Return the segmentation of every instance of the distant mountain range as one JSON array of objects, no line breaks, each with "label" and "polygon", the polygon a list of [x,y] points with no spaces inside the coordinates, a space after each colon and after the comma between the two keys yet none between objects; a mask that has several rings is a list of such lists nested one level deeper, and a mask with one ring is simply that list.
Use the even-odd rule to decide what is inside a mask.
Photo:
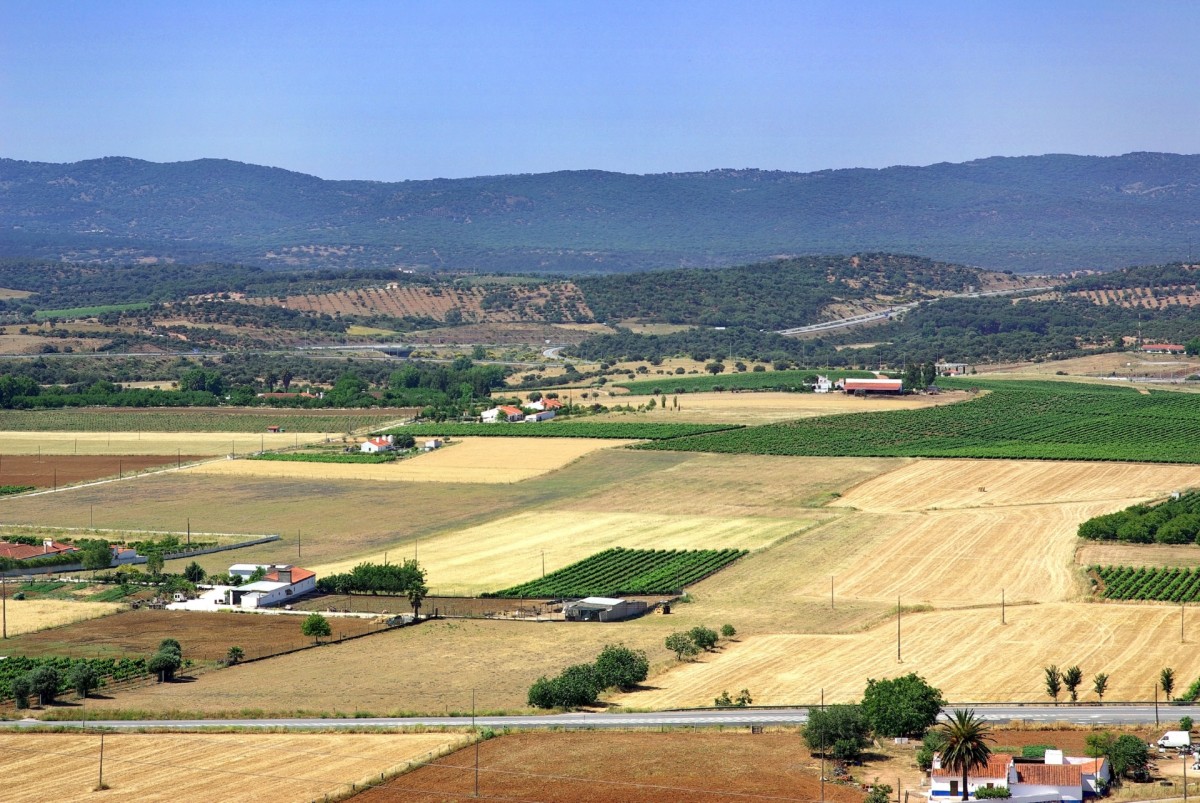
[{"label": "distant mountain range", "polygon": [[590,171],[403,182],[331,181],[285,170],[214,159],[162,164],[117,156],[62,165],[0,159],[0,257],[38,257],[86,262],[217,261],[279,267],[363,267],[573,273],[739,264],[783,255],[888,251],[1000,270],[1053,273],[1186,259],[1200,243],[1200,155],[1134,153],[1116,157],[1071,156],[997,157],[956,164],[794,173],[746,169],[642,176]]}]

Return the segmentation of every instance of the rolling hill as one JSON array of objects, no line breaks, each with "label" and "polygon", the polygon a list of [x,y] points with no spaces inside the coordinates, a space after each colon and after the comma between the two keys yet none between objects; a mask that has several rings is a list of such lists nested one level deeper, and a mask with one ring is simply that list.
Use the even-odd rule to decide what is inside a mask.
[{"label": "rolling hill", "polygon": [[289,171],[214,159],[162,164],[117,156],[62,165],[0,159],[0,256],[111,262],[162,259],[181,262],[222,261],[276,267],[373,267],[570,273],[723,266],[783,255],[884,251],[922,254],[932,259],[1021,272],[1117,267],[1183,258],[1199,233],[1200,156],[1137,152],[1117,157],[1069,156],[995,157],[958,164],[792,173],[745,169],[650,175],[584,171],[403,182],[330,181]]}]

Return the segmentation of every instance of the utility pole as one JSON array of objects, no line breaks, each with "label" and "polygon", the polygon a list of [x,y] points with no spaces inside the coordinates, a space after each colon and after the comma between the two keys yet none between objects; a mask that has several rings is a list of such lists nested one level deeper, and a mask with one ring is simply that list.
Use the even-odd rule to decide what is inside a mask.
[{"label": "utility pole", "polygon": [[1156,681],[1154,689],[1154,700],[1155,720],[1156,728],[1159,724],[1158,694],[1159,685]]},{"label": "utility pole", "polygon": [[98,791],[104,789],[103,774],[104,737],[103,729],[101,732],[99,762],[99,775],[97,787]]},{"label": "utility pole", "polygon": [[474,797],[479,798],[479,735],[475,723],[475,689],[472,689],[472,727],[475,737],[475,754]]},{"label": "utility pole", "polygon": [[542,578],[545,579],[545,549],[541,549],[542,574]]},{"label": "utility pole", "polygon": [[190,516],[187,519],[187,544],[190,545]]},{"label": "utility pole", "polygon": [[[821,756],[821,773],[820,783],[821,803],[825,802],[825,747],[824,732],[822,733]],[[820,694],[821,694],[821,710],[824,711],[824,691],[822,687]]]},{"label": "utility pole", "polygon": [[93,511],[94,505],[89,504],[89,529],[94,529]]},{"label": "utility pole", "polygon": [[299,560],[301,553],[301,532],[298,527],[297,534],[297,556]]}]

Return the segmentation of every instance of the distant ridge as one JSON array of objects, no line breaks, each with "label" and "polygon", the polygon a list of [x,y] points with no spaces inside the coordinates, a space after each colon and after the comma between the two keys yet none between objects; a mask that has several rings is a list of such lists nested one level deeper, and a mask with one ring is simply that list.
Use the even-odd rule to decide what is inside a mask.
[{"label": "distant ridge", "polygon": [[919,254],[940,260],[1018,272],[1058,272],[1185,259],[1200,242],[1200,155],[1133,153],[1115,157],[1057,155],[988,158],[957,164],[794,173],[748,169],[632,176],[595,170],[402,182],[330,181],[290,171],[218,159],[161,164],[119,156],[61,165],[0,159],[0,256],[115,262],[162,259],[184,262],[219,261],[274,267],[364,267],[574,273],[738,264],[780,255],[883,251]]}]

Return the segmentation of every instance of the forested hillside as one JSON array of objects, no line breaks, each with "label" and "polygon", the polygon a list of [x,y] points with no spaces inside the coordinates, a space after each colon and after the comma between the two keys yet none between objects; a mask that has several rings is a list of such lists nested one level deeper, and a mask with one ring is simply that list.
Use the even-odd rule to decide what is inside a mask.
[{"label": "forested hillside", "polygon": [[407,267],[555,273],[604,272],[742,264],[779,255],[880,251],[923,254],[938,260],[1025,272],[1118,267],[1181,258],[1200,232],[1195,210],[1200,190],[1200,156],[1137,153],[1107,158],[1059,155],[985,159],[959,164],[793,173],[746,169],[641,176],[592,171],[405,182],[329,181],[284,170],[218,160],[157,164],[118,156],[64,165],[0,160],[0,255],[86,261],[125,261],[156,257],[184,262],[233,262],[272,267]]}]

